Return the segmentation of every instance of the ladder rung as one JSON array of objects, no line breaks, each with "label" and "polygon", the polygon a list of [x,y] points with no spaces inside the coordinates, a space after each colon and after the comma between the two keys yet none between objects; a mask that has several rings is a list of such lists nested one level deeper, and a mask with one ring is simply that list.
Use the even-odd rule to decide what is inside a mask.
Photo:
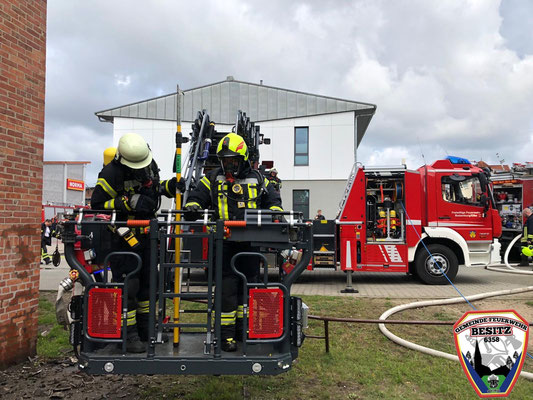
[{"label": "ladder rung", "polygon": [[195,314],[204,314],[208,313],[208,310],[180,310],[180,313]]},{"label": "ladder rung", "polygon": [[181,268],[208,268],[208,264],[204,263],[177,263],[179,264],[173,263],[161,263],[160,266],[164,268],[172,268],[176,267]]},{"label": "ladder rung", "polygon": [[205,238],[210,236],[210,234],[206,233],[185,234],[165,234],[167,233],[160,235],[167,238],[194,238]]},{"label": "ladder rung", "polygon": [[164,324],[165,329],[166,328],[179,328],[177,327],[186,328],[208,328],[208,324],[204,323],[205,324],[197,323],[168,323]]},{"label": "ladder rung", "polygon": [[168,298],[173,298],[192,299],[207,299],[209,295],[207,292],[189,292],[187,293],[165,293],[164,292],[163,297]]}]

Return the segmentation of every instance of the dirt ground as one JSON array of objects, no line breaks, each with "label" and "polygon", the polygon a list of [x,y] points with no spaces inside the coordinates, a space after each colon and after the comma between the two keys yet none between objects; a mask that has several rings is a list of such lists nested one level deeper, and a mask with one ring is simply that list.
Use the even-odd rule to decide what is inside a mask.
[{"label": "dirt ground", "polygon": [[[122,375],[90,376],[78,370],[73,352],[69,352],[63,357],[52,361],[34,357],[21,364],[9,368],[0,372],[0,399],[6,400],[23,399],[67,399],[74,400],[97,399],[134,399],[140,397],[140,393],[149,388],[161,385],[166,377],[162,376],[134,376]],[[531,306],[525,305],[523,299],[508,298],[504,300],[481,301],[476,303],[477,309],[513,309],[522,314],[523,317],[531,319]],[[460,315],[453,305],[448,311]],[[411,301],[403,299],[401,303],[408,303]],[[530,343],[528,347],[531,351],[533,343]],[[401,313],[392,318],[400,317]]]},{"label": "dirt ground", "polygon": [[35,358],[23,363],[0,372],[0,399],[70,399],[74,400],[91,399],[107,399],[134,398],[149,377],[137,378],[133,376],[91,376],[78,372],[74,358],[67,357],[52,362],[48,362]]},{"label": "dirt ground", "polygon": [[[76,357],[71,349],[65,356],[54,360],[45,360],[39,357],[29,358],[26,362],[11,367],[6,370],[0,371],[0,399],[73,399],[71,400],[137,398],[137,394],[143,385],[150,384],[150,377],[120,376],[90,376],[77,370]],[[52,292],[41,292],[49,301],[54,302],[56,294]]]}]

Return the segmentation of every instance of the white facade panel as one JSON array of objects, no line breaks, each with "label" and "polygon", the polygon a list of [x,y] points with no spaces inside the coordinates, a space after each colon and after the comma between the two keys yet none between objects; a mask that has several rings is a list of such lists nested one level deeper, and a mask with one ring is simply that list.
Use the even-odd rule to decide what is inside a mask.
[{"label": "white facade panel", "polygon": [[[147,142],[160,169],[160,178],[167,179],[173,176],[172,170],[176,146],[175,144],[176,122],[172,121],[132,119],[115,117],[114,121],[113,140],[113,145],[116,147],[121,136],[127,133],[136,133],[142,136]],[[182,132],[184,137],[190,138],[189,134],[191,131],[191,121],[182,121]],[[184,168],[185,159],[188,151],[188,143],[182,144],[182,168]],[[217,130],[221,132],[227,132],[231,131],[232,126],[217,124]],[[131,126],[131,121],[133,121],[133,129]]]},{"label": "white facade panel", "polygon": [[[261,151],[261,160],[273,160],[282,180],[297,180],[301,181],[310,180],[346,179],[354,161],[354,142],[355,120],[353,111],[349,112],[260,122],[261,131],[266,137],[271,139],[271,144],[262,146]],[[172,174],[172,166],[175,149],[175,138],[176,124],[172,121],[151,120],[114,117],[114,137],[113,142],[116,147],[120,138],[124,133],[134,132],[143,136],[150,146],[157,162],[162,172],[161,176],[166,177]],[[294,131],[295,127],[309,127],[309,166],[294,166]],[[185,137],[189,136],[191,121],[182,121],[182,131]],[[232,126],[216,124],[216,129],[221,132],[229,132]],[[184,144],[182,151],[184,161],[187,152],[188,144]]]},{"label": "white facade panel", "polygon": [[[271,139],[271,145],[261,147],[262,160],[273,160],[276,168],[279,172],[280,178],[284,180],[313,180],[346,179],[354,162],[354,143],[355,119],[353,110],[348,112],[298,118],[291,118],[273,121],[260,122],[261,131],[266,137]],[[309,166],[294,166],[294,127],[309,127]]]}]

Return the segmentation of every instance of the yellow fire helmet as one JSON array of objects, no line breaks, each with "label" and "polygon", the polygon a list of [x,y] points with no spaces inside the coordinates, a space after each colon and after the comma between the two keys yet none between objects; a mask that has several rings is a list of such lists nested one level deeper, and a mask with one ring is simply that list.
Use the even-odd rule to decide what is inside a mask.
[{"label": "yellow fire helmet", "polygon": [[528,245],[530,246],[524,247],[522,249],[522,254],[528,257],[533,257],[533,245]]},{"label": "yellow fire helmet", "polygon": [[244,140],[240,135],[233,133],[229,133],[220,140],[217,147],[217,155],[219,158],[228,157],[242,156],[243,160],[246,161],[248,160],[248,151],[247,146]]},{"label": "yellow fire helmet", "polygon": [[103,153],[103,160],[104,166],[108,164],[115,158],[117,149],[114,147],[109,147],[105,149]]}]

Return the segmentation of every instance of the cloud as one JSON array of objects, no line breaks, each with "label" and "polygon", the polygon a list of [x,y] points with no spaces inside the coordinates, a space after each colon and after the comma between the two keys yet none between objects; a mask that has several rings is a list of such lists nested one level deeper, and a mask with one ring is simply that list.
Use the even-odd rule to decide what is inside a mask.
[{"label": "cloud", "polygon": [[[421,152],[429,163],[447,153],[496,163],[496,151],[509,161],[526,161],[533,131],[530,106],[533,102],[533,51],[529,16],[533,14],[533,4],[527,1],[467,0],[445,1],[413,0],[407,1],[363,0],[340,2],[331,0],[259,1],[228,0],[216,1],[125,0],[80,2],[59,0],[48,3],[48,24],[45,158],[60,156],[93,161],[87,182],[95,181],[103,149],[112,143],[112,125],[98,122],[94,112],[173,92],[178,82],[182,90],[219,81],[232,74],[236,79],[281,87],[377,104],[378,109],[358,152],[359,161],[371,163],[389,160],[398,165],[403,157],[414,164],[423,163]],[[54,149],[69,147],[61,154]]]}]

